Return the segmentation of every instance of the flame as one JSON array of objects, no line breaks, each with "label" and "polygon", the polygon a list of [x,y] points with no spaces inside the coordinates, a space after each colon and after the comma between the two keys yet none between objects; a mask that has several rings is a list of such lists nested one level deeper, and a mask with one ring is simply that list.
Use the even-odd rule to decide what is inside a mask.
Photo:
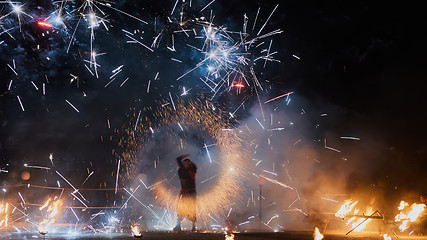
[{"label": "flame", "polygon": [[[347,226],[353,221],[357,218],[356,217],[352,217],[346,222],[346,226]],[[359,211],[359,209],[355,209],[353,213],[353,215],[357,214]]]},{"label": "flame", "polygon": [[382,235],[384,240],[391,240],[392,239],[391,236],[386,235],[388,234],[384,234]]},{"label": "flame", "polygon": [[58,207],[63,203],[59,200],[53,202],[52,203],[49,207],[47,211],[49,214],[49,218],[53,218],[57,213],[58,211]]},{"label": "flame", "polygon": [[405,207],[409,206],[409,204],[402,200],[399,205],[398,208],[398,210],[402,211]]},{"label": "flame", "polygon": [[138,237],[142,236],[142,234],[138,226],[133,226],[131,229],[134,236],[137,237]]},{"label": "flame", "polygon": [[40,207],[39,209],[42,210],[46,208],[47,208],[46,213],[47,211],[47,219],[45,219],[39,224],[38,229],[39,233],[43,235],[47,234],[49,226],[55,222],[54,216],[58,213],[58,209],[62,204],[61,200],[51,201],[50,197],[45,203],[45,204]]},{"label": "flame", "polygon": [[55,222],[55,219],[47,220],[49,219],[45,219],[39,224],[38,229],[38,230],[40,234],[45,235],[48,231],[48,227]]},{"label": "flame", "polygon": [[[360,219],[352,224],[352,228],[356,228],[354,230],[355,232],[359,232],[366,228],[367,224],[373,220],[370,217],[369,219],[363,218],[358,218]],[[374,212],[372,207],[367,207],[366,212],[364,215],[370,215]]]},{"label": "flame", "polygon": [[324,236],[322,235],[317,227],[315,227],[314,234],[313,233],[314,240],[319,240],[323,239]]},{"label": "flame", "polygon": [[350,198],[349,200],[347,200],[341,205],[340,209],[336,212],[335,216],[337,217],[344,218],[346,214],[347,214],[352,211],[352,210],[354,207],[358,202],[358,201],[353,202]]},{"label": "flame", "polygon": [[232,233],[228,234],[225,235],[225,240],[234,240],[234,234]]},{"label": "flame", "polygon": [[4,206],[3,202],[0,206],[0,214],[3,213],[4,213],[4,219],[2,220],[0,220],[0,227],[4,226],[3,225],[3,223],[5,227],[7,226],[8,222],[8,218],[7,214],[8,208],[8,204],[7,202]]},{"label": "flame", "polygon": [[49,198],[45,203],[44,205],[39,208],[39,210],[42,210],[47,207],[51,199]]},{"label": "flame", "polygon": [[399,225],[399,230],[402,232],[409,228],[408,224],[410,223],[408,222],[414,222],[418,219],[422,212],[424,212],[426,205],[424,204],[420,204],[414,203],[410,206],[410,210],[409,211],[407,210],[405,211],[409,205],[409,204],[403,201],[401,201],[397,209],[401,211],[395,216],[395,222],[402,222],[400,226]]}]

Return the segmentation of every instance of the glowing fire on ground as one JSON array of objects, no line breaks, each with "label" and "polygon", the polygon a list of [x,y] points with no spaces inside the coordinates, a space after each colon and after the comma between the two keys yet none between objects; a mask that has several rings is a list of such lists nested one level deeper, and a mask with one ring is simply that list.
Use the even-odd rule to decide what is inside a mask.
[{"label": "glowing fire on ground", "polygon": [[391,236],[386,235],[388,234],[384,234],[382,235],[384,240],[391,240]]},{"label": "glowing fire on ground", "polygon": [[315,227],[314,234],[313,233],[314,240],[319,240],[323,239],[324,236],[322,235],[317,227]]},{"label": "glowing fire on ground", "polygon": [[420,204],[414,203],[408,208],[409,204],[403,201],[401,201],[397,209],[401,211],[395,216],[395,222],[401,222],[401,224],[398,229],[402,232],[409,228],[408,224],[411,222],[415,222],[424,211],[426,206],[425,204]]},{"label": "glowing fire on ground", "polygon": [[134,237],[142,237],[142,234],[138,226],[133,226],[131,229]]},{"label": "glowing fire on ground", "polygon": [[232,233],[228,234],[225,235],[225,240],[234,240],[234,234]]},{"label": "glowing fire on ground", "polygon": [[[347,226],[351,225],[353,231],[358,232],[359,232],[365,229],[366,227],[372,220],[371,218],[365,218],[365,216],[369,216],[373,214],[374,212],[372,206],[368,206],[365,211],[364,213],[360,213],[359,209],[355,207],[358,202],[359,201],[354,201],[350,199],[345,201],[344,202],[340,207],[340,208],[335,214],[336,217],[343,218],[343,219],[349,215],[350,215],[350,219],[347,220],[346,225]],[[370,205],[372,205],[375,199],[371,199]],[[358,214],[360,215],[355,215]]]},{"label": "glowing fire on ground", "polygon": [[49,226],[55,222],[54,216],[58,213],[58,209],[62,204],[63,203],[59,200],[53,201],[52,202],[50,198],[38,209],[41,211],[46,208],[47,208],[46,212],[47,214],[46,219],[45,219],[39,224],[38,229],[39,233],[42,235],[43,235],[47,234]]},{"label": "glowing fire on ground", "polygon": [[[373,220],[371,219],[359,218],[357,221],[352,223],[351,227],[355,229],[354,230],[355,232],[359,232],[366,228],[367,224]],[[372,208],[373,207],[367,207],[366,211],[364,215],[370,215],[374,212]],[[351,223],[352,222],[348,222],[347,225]],[[352,218],[353,220],[356,218]]]}]

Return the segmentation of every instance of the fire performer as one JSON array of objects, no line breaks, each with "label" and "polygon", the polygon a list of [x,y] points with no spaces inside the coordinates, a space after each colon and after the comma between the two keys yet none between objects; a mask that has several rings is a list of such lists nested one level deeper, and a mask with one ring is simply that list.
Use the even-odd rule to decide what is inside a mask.
[{"label": "fire performer", "polygon": [[189,159],[188,158],[189,154],[185,155],[182,155],[177,158],[177,162],[179,166],[178,173],[180,179],[181,187],[180,195],[177,208],[177,212],[178,222],[176,226],[173,230],[176,231],[181,231],[181,221],[185,218],[192,222],[192,231],[196,230],[195,226],[196,220],[196,184],[195,180],[196,176],[197,168],[196,164]]}]

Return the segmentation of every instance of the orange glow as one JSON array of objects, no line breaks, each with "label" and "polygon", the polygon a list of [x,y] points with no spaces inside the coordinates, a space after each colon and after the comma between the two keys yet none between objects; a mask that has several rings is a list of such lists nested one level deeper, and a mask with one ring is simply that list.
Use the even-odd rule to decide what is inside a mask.
[{"label": "orange glow", "polygon": [[409,204],[403,201],[401,201],[397,209],[401,211],[395,216],[395,222],[401,222],[401,224],[398,229],[402,232],[409,228],[409,223],[417,221],[420,215],[424,212],[426,206],[425,204],[421,204],[413,203],[408,209]]},{"label": "orange glow", "polygon": [[384,234],[382,235],[384,240],[391,240],[391,236],[386,235],[388,234]]},{"label": "orange glow", "polygon": [[138,226],[133,226],[131,229],[134,236],[135,237],[141,237],[142,235],[142,234]]},{"label": "orange glow", "polygon": [[225,235],[225,240],[234,240],[234,234],[232,233]]},{"label": "orange glow", "polygon": [[324,236],[322,235],[317,227],[315,227],[314,234],[313,233],[314,240],[319,240],[323,239]]},{"label": "orange glow", "polygon": [[238,84],[234,84],[235,87],[242,88],[244,87],[244,85],[240,83],[236,83]]}]

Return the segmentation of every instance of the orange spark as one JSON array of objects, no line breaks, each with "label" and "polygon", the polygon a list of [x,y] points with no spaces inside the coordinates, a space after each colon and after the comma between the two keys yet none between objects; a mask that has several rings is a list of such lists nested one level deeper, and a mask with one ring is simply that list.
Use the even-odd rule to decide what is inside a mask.
[{"label": "orange spark", "polygon": [[43,21],[38,21],[37,23],[39,26],[51,28],[53,27],[53,25],[47,22]]}]

